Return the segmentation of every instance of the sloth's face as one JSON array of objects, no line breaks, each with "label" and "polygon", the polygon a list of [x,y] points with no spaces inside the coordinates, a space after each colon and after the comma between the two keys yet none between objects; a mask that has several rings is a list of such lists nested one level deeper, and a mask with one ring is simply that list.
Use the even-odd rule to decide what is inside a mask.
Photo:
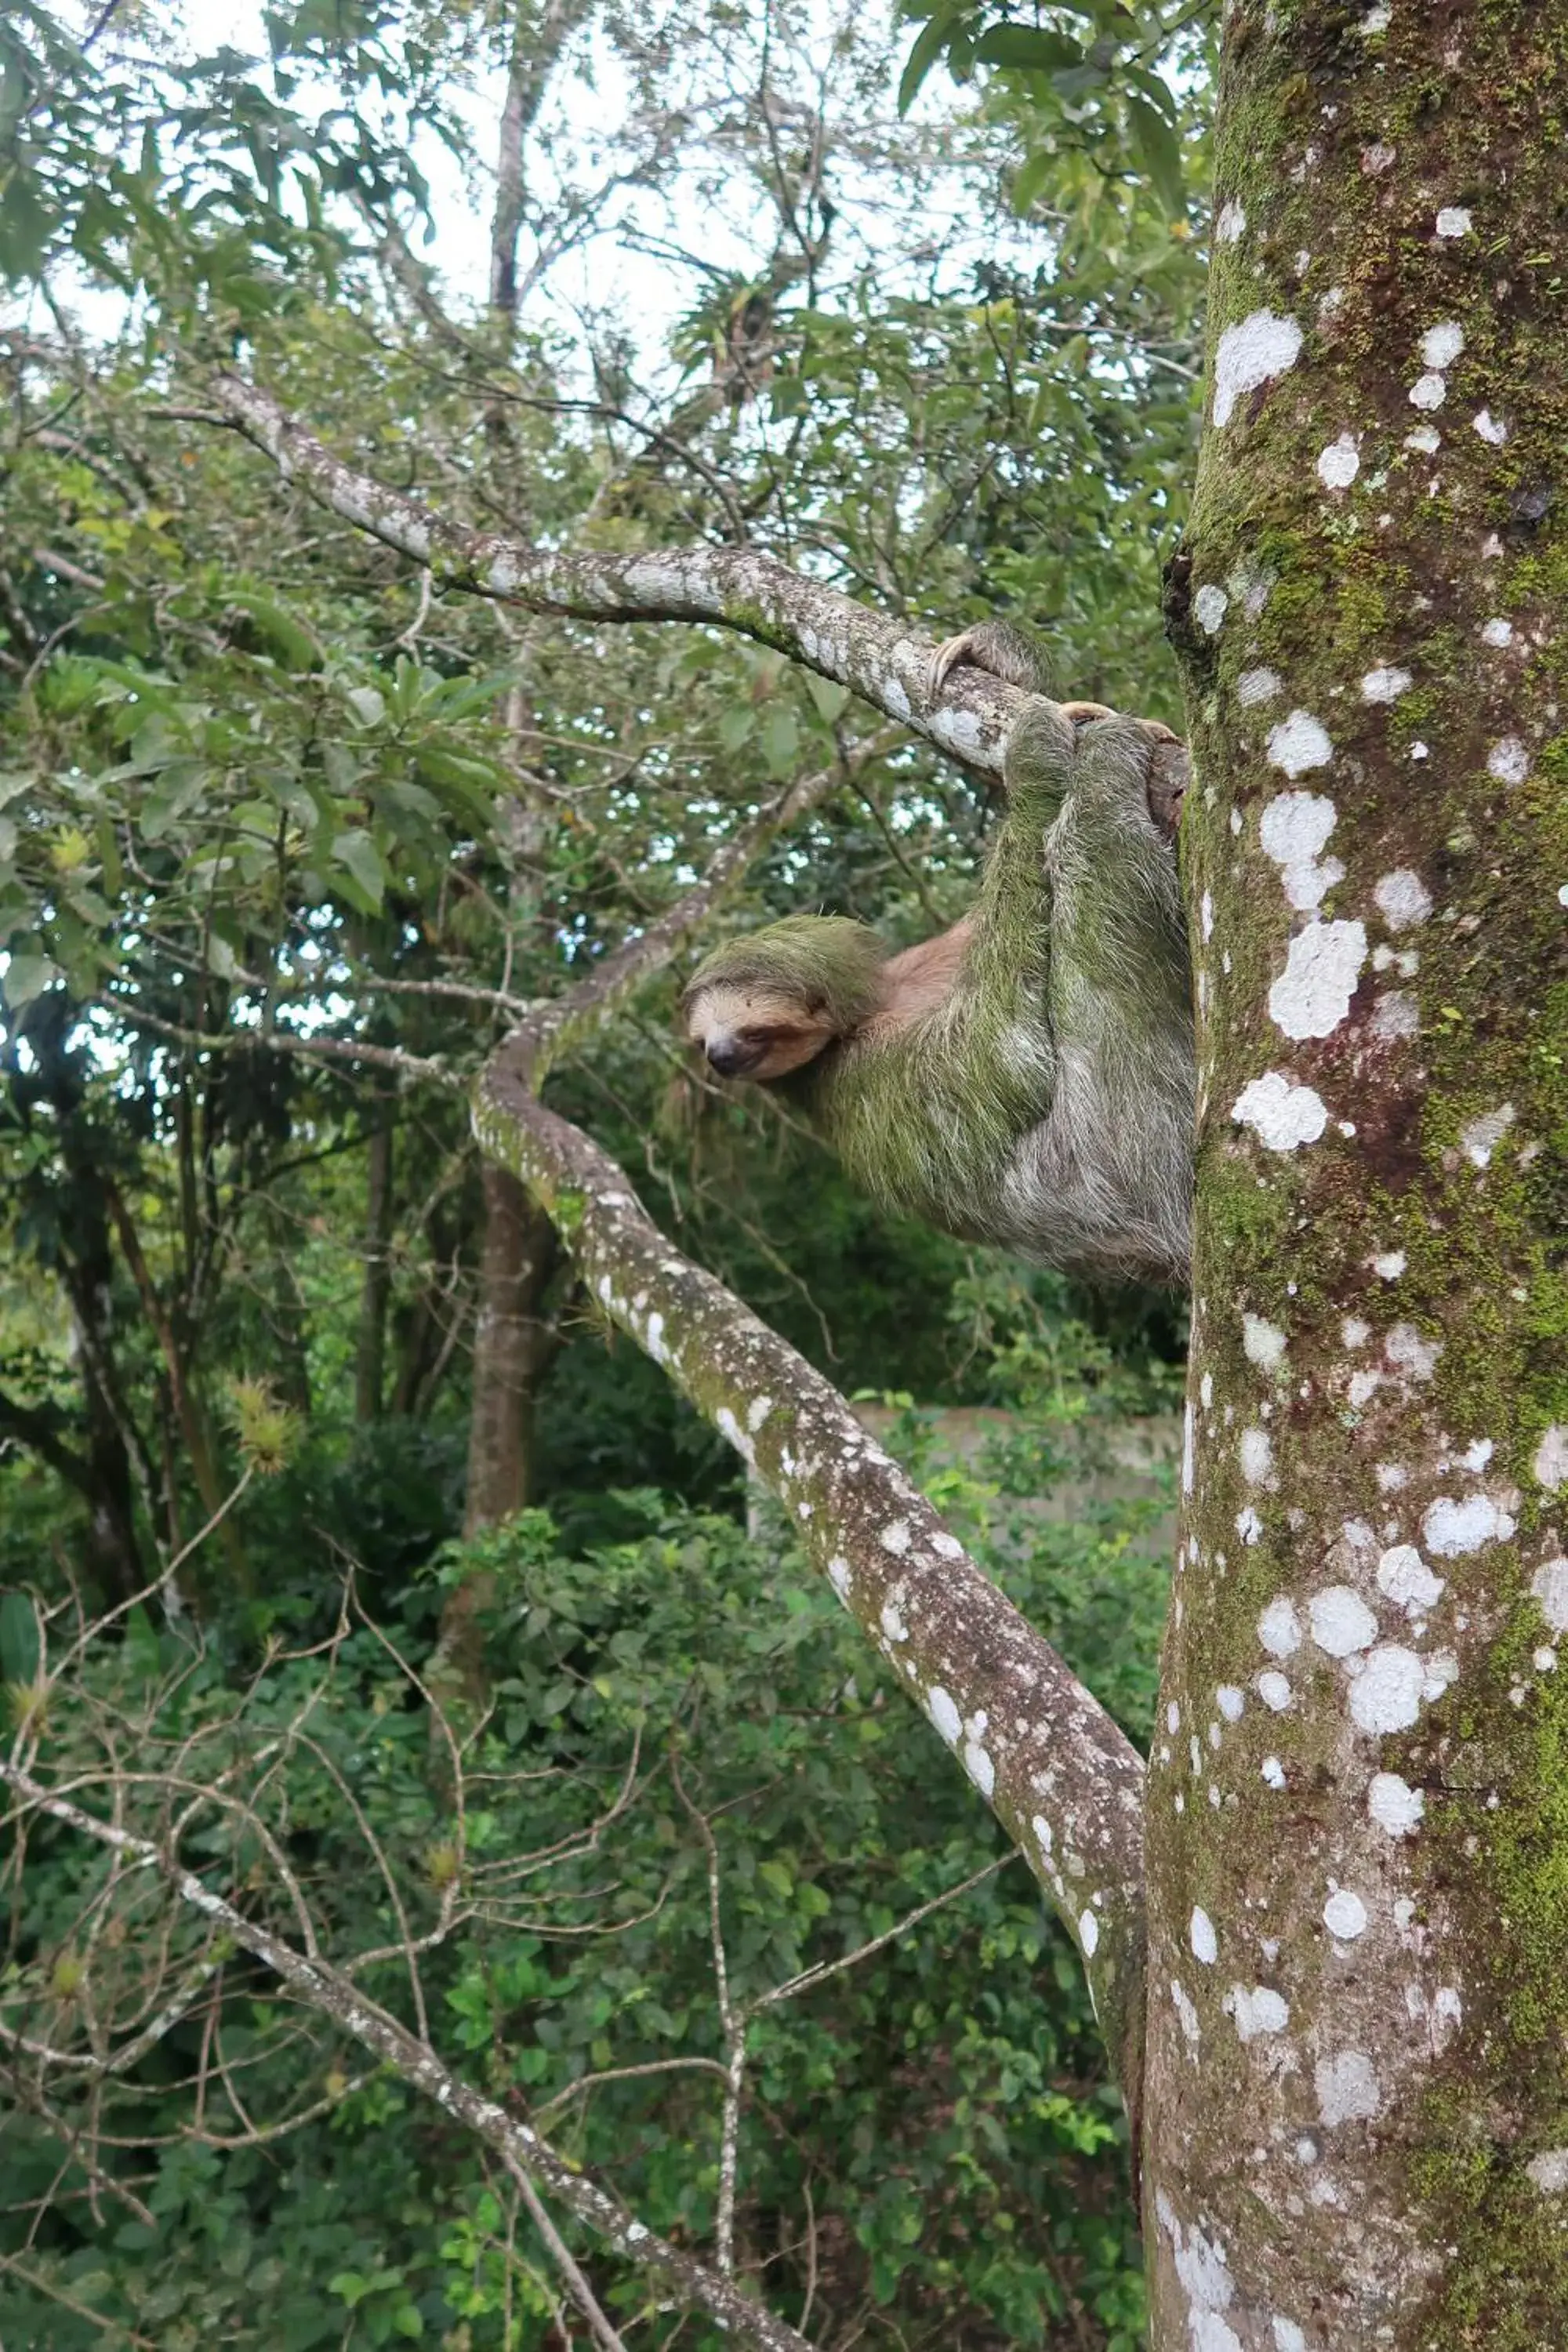
[{"label": "sloth's face", "polygon": [[699,989],[688,999],[684,1009],[688,1039],[700,1050],[712,1072],[723,1078],[767,1082],[802,1066],[822,1051],[834,1034],[824,1006],[810,1006],[790,992],[767,987],[717,983]]}]

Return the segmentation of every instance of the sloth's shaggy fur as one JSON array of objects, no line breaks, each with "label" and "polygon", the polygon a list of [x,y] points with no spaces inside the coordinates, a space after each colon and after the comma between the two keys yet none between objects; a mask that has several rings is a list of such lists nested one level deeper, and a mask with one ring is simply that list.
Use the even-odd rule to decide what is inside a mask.
[{"label": "sloth's shaggy fur", "polygon": [[[1165,730],[1117,716],[1074,726],[1056,705],[1037,699],[1016,725],[1004,758],[1007,807],[972,912],[950,932],[884,961],[873,933],[844,918],[794,917],[721,948],[698,969],[683,999],[689,1030],[721,1067],[721,1043],[737,1069],[797,1100],[856,1179],[890,1208],[1072,1272],[1184,1282],[1187,1274],[1194,1068],[1186,942],[1173,842],[1150,813],[1154,771],[1182,758]],[[984,629],[960,641],[964,657],[1001,671]],[[1008,675],[1017,679],[1018,638],[1007,632]]]}]

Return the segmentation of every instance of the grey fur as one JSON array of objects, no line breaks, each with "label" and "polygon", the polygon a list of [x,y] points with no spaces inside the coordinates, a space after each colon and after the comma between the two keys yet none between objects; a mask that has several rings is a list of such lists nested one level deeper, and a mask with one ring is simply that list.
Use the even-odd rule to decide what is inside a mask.
[{"label": "grey fur", "polygon": [[1044,877],[1050,902],[1047,1026],[1055,1063],[1055,1084],[1048,1113],[1020,1138],[1004,1172],[990,1222],[994,1238],[1032,1258],[1075,1271],[1184,1284],[1188,1279],[1195,1069],[1185,923],[1173,845],[1149,815],[1150,732],[1136,722],[1120,717],[1081,730],[1066,800],[1044,840]]}]

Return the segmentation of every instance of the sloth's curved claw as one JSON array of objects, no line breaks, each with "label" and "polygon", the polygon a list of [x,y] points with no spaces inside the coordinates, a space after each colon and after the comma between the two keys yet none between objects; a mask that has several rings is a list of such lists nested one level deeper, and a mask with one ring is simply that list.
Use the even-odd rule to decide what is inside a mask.
[{"label": "sloth's curved claw", "polygon": [[927,673],[927,693],[931,701],[939,698],[952,669],[972,658],[971,642],[976,632],[967,629],[944,640],[930,658]]}]

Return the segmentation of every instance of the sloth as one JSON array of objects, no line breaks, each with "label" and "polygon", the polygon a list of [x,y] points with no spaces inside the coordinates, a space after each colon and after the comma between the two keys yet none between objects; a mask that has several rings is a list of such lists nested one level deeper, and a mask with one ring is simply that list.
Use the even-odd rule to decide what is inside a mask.
[{"label": "sloth", "polygon": [[1188,955],[1173,838],[1188,763],[1171,730],[1089,704],[1046,700],[1034,646],[1008,624],[991,622],[950,639],[932,658],[933,693],[961,662],[974,665],[1031,693],[1004,747],[1005,810],[971,910],[946,933],[889,957],[868,927],[845,918],[797,914],[721,946],[698,966],[680,1000],[686,1032],[718,1077],[755,1082],[798,1106],[855,1180],[886,1208],[1077,1276],[1184,1284],[1188,1274],[1195,1071]]}]

